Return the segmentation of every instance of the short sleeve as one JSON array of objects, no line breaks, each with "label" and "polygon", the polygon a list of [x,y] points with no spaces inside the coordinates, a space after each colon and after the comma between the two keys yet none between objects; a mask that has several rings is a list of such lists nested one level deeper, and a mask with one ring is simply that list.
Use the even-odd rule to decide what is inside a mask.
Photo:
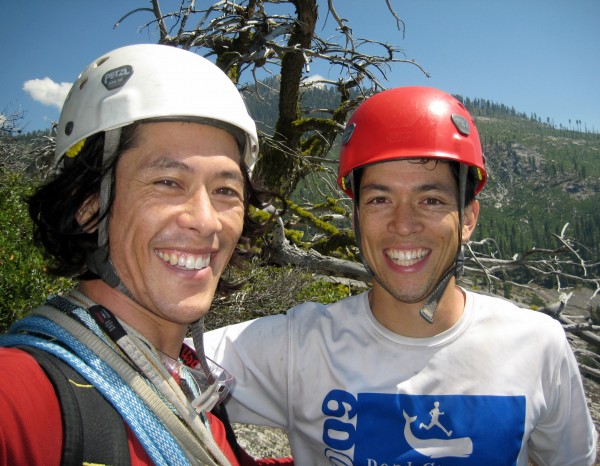
[{"label": "short sleeve", "polygon": [[62,449],[62,421],[59,402],[50,381],[32,356],[22,350],[0,347],[0,464],[47,465],[60,464]]}]

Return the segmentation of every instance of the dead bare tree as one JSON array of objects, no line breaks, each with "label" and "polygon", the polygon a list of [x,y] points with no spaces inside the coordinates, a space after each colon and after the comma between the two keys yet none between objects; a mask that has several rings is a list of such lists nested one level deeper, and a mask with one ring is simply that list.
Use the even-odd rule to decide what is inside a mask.
[{"label": "dead bare tree", "polygon": [[591,300],[600,293],[600,277],[598,273],[600,264],[587,261],[582,256],[580,250],[581,246],[572,238],[567,236],[568,222],[562,229],[561,233],[552,235],[559,245],[553,249],[545,249],[535,248],[520,254],[516,254],[508,259],[500,259],[497,255],[497,251],[479,253],[477,249],[494,243],[493,239],[489,238],[476,242],[471,242],[467,244],[473,266],[467,265],[466,269],[471,272],[483,274],[490,288],[496,282],[508,283],[521,287],[528,287],[527,283],[522,283],[511,281],[509,272],[515,270],[526,270],[538,278],[549,277],[554,280],[557,292],[562,293],[574,284],[582,285],[594,289]]},{"label": "dead bare tree", "polygon": [[[182,1],[178,10],[163,12],[159,0],[152,0],[152,8],[140,8],[130,12],[118,21],[116,26],[133,13],[151,13],[154,18],[142,27],[156,29],[159,34],[159,42],[188,49],[197,49],[207,56],[216,56],[215,62],[238,84],[254,85],[259,82],[258,76],[278,76],[280,80],[278,110],[278,118],[272,133],[263,135],[261,155],[253,176],[261,179],[266,187],[288,197],[302,178],[315,169],[315,161],[324,159],[343,127],[349,113],[370,93],[382,89],[391,65],[395,63],[407,63],[417,67],[427,74],[417,63],[406,58],[400,48],[377,40],[356,38],[347,20],[339,14],[333,0],[250,0],[244,1],[222,0],[207,6],[200,6],[193,0]],[[301,109],[302,91],[318,83],[306,81],[312,65],[318,62],[326,63],[330,70],[339,72],[338,79],[322,81],[336,88],[339,94],[339,103],[336,108],[320,109],[328,118],[311,116],[315,109]],[[401,35],[404,29],[404,24],[386,0],[390,15],[390,26],[395,25]],[[328,30],[332,36],[322,37]],[[252,75],[249,81],[244,78],[248,74]],[[258,85],[254,91],[261,94]],[[319,15],[319,7],[325,10]]]},{"label": "dead bare tree", "polygon": [[51,153],[54,147],[54,138],[50,136],[43,136],[36,138],[25,137],[24,132],[27,126],[25,119],[25,111],[20,109],[12,111],[5,109],[0,115],[0,166],[3,170],[8,171],[32,174],[48,173],[46,166],[48,160],[51,160]]},{"label": "dead bare tree", "polygon": [[5,137],[23,133],[25,130],[27,125],[25,121],[25,111],[20,108],[15,110],[10,109],[7,105],[0,114],[0,136]]}]

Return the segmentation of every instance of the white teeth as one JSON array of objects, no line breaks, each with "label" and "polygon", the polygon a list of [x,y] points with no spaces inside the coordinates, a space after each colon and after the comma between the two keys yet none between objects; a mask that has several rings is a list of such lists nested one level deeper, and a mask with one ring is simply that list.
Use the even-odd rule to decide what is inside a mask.
[{"label": "white teeth", "polygon": [[414,250],[388,250],[387,255],[397,264],[401,266],[410,266],[415,264],[421,260],[429,254],[429,251],[425,249],[416,249]]},{"label": "white teeth", "polygon": [[196,261],[194,257],[189,255],[185,261],[185,267],[189,269],[194,268],[195,268]]},{"label": "white teeth", "polygon": [[205,257],[198,257],[195,262],[195,268],[198,269],[202,269],[208,266],[210,262],[210,257],[209,255]]},{"label": "white teeth", "polygon": [[199,270],[207,267],[210,263],[210,254],[196,255],[188,255],[172,253],[171,254],[160,251],[157,251],[157,256],[164,261],[182,268],[190,270]]}]

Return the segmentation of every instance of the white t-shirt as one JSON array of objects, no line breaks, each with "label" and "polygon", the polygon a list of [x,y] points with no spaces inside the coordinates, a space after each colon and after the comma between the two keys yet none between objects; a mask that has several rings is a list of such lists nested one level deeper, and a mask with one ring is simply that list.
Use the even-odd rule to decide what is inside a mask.
[{"label": "white t-shirt", "polygon": [[595,456],[596,434],[588,409],[576,361],[560,324],[546,315],[519,308],[504,300],[467,292],[465,310],[458,323],[443,333],[430,338],[403,337],[386,329],[372,316],[366,293],[328,305],[305,303],[281,315],[271,316],[209,332],[205,336],[206,354],[237,377],[227,408],[232,421],[282,427],[287,430],[296,465],[435,466],[474,465],[527,465],[528,454],[540,465],[593,465]]}]

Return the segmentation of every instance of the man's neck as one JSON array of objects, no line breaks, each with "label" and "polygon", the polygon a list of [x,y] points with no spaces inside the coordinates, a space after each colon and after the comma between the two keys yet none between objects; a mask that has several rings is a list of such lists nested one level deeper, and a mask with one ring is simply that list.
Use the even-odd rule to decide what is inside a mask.
[{"label": "man's neck", "polygon": [[155,347],[164,353],[176,359],[178,355],[187,330],[187,326],[166,320],[135,302],[116,289],[111,287],[101,280],[80,281],[79,291],[98,304],[103,306],[120,319],[133,328],[152,343]]},{"label": "man's neck", "polygon": [[452,278],[438,303],[434,317],[433,323],[428,323],[420,314],[420,310],[426,305],[426,300],[415,303],[405,303],[400,301],[387,292],[383,287],[375,283],[369,294],[369,303],[374,317],[385,327],[391,331],[400,335],[418,338],[430,337],[440,334],[455,325],[463,314],[465,302],[464,292],[454,284],[456,279]]}]

